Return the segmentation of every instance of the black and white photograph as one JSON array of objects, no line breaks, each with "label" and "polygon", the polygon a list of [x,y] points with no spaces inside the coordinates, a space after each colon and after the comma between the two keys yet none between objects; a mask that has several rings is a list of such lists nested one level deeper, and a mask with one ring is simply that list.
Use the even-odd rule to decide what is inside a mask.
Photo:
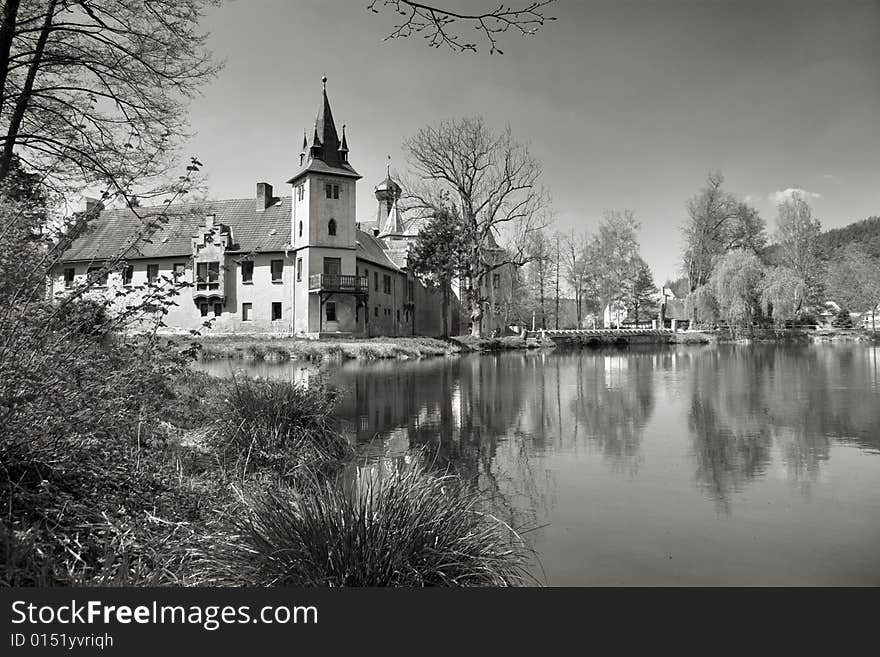
[{"label": "black and white photograph", "polygon": [[[386,588],[674,588],[875,587],[880,585],[880,3],[876,0],[199,0],[3,0],[0,16],[0,585],[22,600],[47,588],[79,591],[68,613],[110,625],[57,636],[32,627],[64,618],[15,602],[4,647],[124,648],[112,624],[129,622],[119,609],[86,602],[89,589],[197,591],[208,601],[226,591]],[[313,607],[290,607],[234,623],[308,623]],[[163,607],[129,609],[138,623],[163,623]]]}]

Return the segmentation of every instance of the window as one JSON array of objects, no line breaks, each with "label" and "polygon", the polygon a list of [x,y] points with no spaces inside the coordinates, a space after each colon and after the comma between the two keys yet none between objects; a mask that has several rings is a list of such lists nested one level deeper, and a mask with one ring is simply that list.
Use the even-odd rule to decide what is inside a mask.
[{"label": "window", "polygon": [[400,321],[400,310],[397,310],[396,313],[396,319],[399,324]]},{"label": "window", "polygon": [[336,302],[328,302],[325,304],[326,316],[326,321],[336,321]]},{"label": "window", "polygon": [[495,273],[497,274],[493,274],[492,279],[492,287],[496,289],[500,287],[501,282],[501,278],[500,274]]},{"label": "window", "polygon": [[302,237],[303,231],[303,225],[302,221],[299,221],[298,226],[298,236],[301,237]]},{"label": "window", "polygon": [[186,267],[185,263],[175,263],[172,269],[174,278],[177,279],[181,278],[185,275]]},{"label": "window", "polygon": [[121,269],[121,274],[123,285],[128,286],[132,285],[133,277],[133,266],[127,265]]},{"label": "window", "polygon": [[379,288],[378,277],[378,272],[374,272],[374,291],[378,292]]},{"label": "window", "polygon": [[273,321],[282,319],[282,306],[281,302],[272,302],[271,307],[271,318]]},{"label": "window", "polygon": [[147,265],[147,277],[148,283],[153,284],[158,281],[159,271],[159,265]]},{"label": "window", "polygon": [[333,185],[333,198],[335,199],[339,199],[339,197],[340,189],[338,185]]},{"label": "window", "polygon": [[220,317],[222,314],[222,303],[214,303],[213,308],[213,312],[215,317]]},{"label": "window", "polygon": [[282,282],[283,266],[283,260],[277,259],[279,260],[272,260],[270,264],[271,266],[271,275],[273,283],[277,283]]},{"label": "window", "polygon": [[331,218],[328,223],[328,234],[331,236],[336,236],[337,232],[337,225],[335,219]]},{"label": "window", "polygon": [[383,290],[385,294],[391,294],[391,275],[383,275]]},{"label": "window", "polygon": [[251,318],[252,312],[252,303],[242,303],[242,321],[251,321],[252,317]]},{"label": "window", "polygon": [[89,267],[87,271],[88,282],[101,286],[107,286],[107,272],[101,267]]},{"label": "window", "polygon": [[72,288],[74,284],[75,270],[74,268],[64,268],[64,285],[66,289]]},{"label": "window", "polygon": [[304,186],[305,185],[301,184],[297,186],[296,191],[296,196],[297,200],[302,201],[304,198]]},{"label": "window", "polygon": [[214,290],[219,289],[219,262],[201,262],[196,264],[197,284],[197,290]]},{"label": "window", "polygon": [[208,314],[208,304],[206,303],[202,303],[199,305],[200,311],[200,313],[202,317],[206,317]]},{"label": "window", "polygon": [[241,268],[242,284],[253,284],[253,278],[254,262],[251,260],[241,262]]},{"label": "window", "polygon": [[296,268],[296,279],[298,282],[302,280],[302,259],[301,257],[297,259]]},{"label": "window", "polygon": [[332,187],[334,187],[330,184],[325,184],[325,192],[327,200],[332,198]]},{"label": "window", "polygon": [[379,309],[378,307],[374,307],[374,313],[375,317],[378,317],[379,315]]}]

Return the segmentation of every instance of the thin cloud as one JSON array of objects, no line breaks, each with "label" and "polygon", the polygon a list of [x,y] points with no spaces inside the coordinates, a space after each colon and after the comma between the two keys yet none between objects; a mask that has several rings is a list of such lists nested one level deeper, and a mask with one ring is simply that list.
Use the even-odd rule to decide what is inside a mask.
[{"label": "thin cloud", "polygon": [[781,204],[797,195],[798,195],[805,199],[820,198],[822,194],[808,191],[802,188],[788,188],[783,190],[778,190],[769,195],[768,200],[777,205]]}]

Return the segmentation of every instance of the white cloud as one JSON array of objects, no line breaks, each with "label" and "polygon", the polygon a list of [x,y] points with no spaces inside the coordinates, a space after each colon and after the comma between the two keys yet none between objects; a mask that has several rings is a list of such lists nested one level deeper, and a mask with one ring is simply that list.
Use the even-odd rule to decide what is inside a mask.
[{"label": "white cloud", "polygon": [[806,199],[816,198],[820,198],[822,194],[808,191],[802,188],[791,188],[791,187],[784,190],[778,190],[769,195],[768,199],[775,204],[778,205],[790,199],[796,195],[799,195]]}]

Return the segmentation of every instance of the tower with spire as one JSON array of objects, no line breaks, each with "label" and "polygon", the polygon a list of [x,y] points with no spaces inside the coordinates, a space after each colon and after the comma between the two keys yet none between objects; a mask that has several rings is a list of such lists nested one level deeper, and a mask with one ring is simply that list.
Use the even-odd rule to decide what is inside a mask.
[{"label": "tower with spire", "polygon": [[327,93],[327,76],[322,77],[322,97],[313,128],[305,132],[299,159],[299,169],[288,181],[292,188],[291,244],[295,259],[294,270],[295,284],[294,322],[296,331],[306,333],[317,332],[334,332],[356,324],[358,301],[356,251],[357,234],[356,221],[356,183],[361,177],[349,162],[349,148],[344,126],[340,137],[335,124]]}]

